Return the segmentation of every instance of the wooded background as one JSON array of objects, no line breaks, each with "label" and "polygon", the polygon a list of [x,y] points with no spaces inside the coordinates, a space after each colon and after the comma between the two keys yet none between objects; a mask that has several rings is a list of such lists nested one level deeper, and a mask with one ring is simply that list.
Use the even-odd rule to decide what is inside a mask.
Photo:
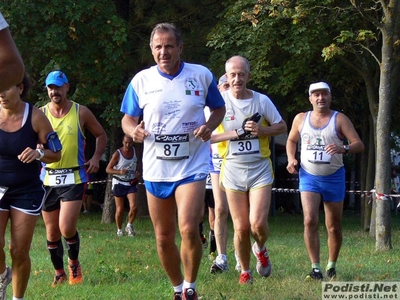
[{"label": "wooded background", "polygon": [[[360,1],[307,0],[297,1],[271,0],[241,0],[237,1],[195,0],[95,0],[66,1],[58,0],[2,0],[0,9],[9,23],[14,38],[22,55],[28,72],[35,83],[29,100],[39,106],[48,101],[44,83],[47,72],[61,68],[67,75],[71,84],[70,98],[92,109],[107,131],[109,140],[105,161],[121,144],[120,103],[129,80],[139,71],[154,64],[149,45],[150,31],[157,22],[174,22],[182,32],[184,47],[182,60],[208,66],[217,78],[224,73],[224,64],[229,57],[239,54],[248,58],[251,63],[251,88],[266,94],[273,100],[290,128],[293,117],[299,112],[311,109],[307,92],[310,82],[325,81],[331,85],[333,97],[332,108],[345,113],[352,120],[366,147],[363,154],[346,157],[346,167],[349,172],[353,171],[361,191],[370,191],[375,188],[377,194],[385,195],[369,206],[366,195],[359,198],[362,215],[362,226],[376,238],[376,250],[391,249],[390,201],[386,200],[390,192],[391,149],[397,150],[396,139],[399,129],[399,113],[395,106],[399,99],[400,0]],[[111,222],[113,218],[112,200],[107,186],[103,222]]]}]

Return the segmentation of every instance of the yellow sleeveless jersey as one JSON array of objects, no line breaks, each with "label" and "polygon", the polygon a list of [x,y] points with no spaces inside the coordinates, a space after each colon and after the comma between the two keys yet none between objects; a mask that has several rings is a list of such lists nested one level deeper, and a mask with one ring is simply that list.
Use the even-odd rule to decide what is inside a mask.
[{"label": "yellow sleeveless jersey", "polygon": [[46,164],[42,171],[41,177],[45,185],[55,185],[49,177],[49,173],[59,172],[60,175],[63,172],[67,172],[72,169],[74,174],[74,182],[69,181],[69,184],[76,184],[88,182],[88,177],[84,167],[85,159],[85,135],[81,128],[79,120],[79,104],[72,101],[72,105],[70,110],[63,118],[57,118],[52,115],[47,103],[42,109],[49,120],[54,130],[58,135],[62,145],[61,159],[57,162]]}]

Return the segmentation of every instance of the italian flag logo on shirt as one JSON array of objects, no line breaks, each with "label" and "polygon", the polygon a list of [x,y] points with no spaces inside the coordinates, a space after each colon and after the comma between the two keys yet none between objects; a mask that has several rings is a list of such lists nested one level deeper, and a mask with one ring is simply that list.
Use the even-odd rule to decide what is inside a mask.
[{"label": "italian flag logo on shirt", "polygon": [[199,84],[198,83],[196,79],[192,78],[187,78],[185,84],[185,94],[188,95],[196,96],[200,96]]}]

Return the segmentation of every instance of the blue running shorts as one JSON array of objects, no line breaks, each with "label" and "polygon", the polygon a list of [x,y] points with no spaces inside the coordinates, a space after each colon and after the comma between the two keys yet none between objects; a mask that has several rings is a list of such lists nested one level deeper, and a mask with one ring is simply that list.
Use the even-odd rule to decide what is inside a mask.
[{"label": "blue running shorts", "polygon": [[189,183],[198,181],[205,180],[207,176],[207,174],[203,173],[199,174],[196,174],[186,178],[180,180],[175,182],[156,182],[144,181],[145,186],[147,191],[149,192],[157,198],[166,199],[172,196],[178,186]]},{"label": "blue running shorts", "polygon": [[324,202],[340,202],[344,200],[346,190],[345,181],[345,170],[343,166],[334,173],[330,175],[324,176],[319,176],[313,175],[300,168],[299,173],[299,188],[300,192],[312,192],[320,194]]}]

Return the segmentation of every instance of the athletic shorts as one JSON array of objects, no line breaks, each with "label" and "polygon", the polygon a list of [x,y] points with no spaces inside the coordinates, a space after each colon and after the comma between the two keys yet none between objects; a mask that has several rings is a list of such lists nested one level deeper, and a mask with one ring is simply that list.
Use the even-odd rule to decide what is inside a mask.
[{"label": "athletic shorts", "polygon": [[170,197],[174,194],[177,187],[184,184],[205,180],[207,176],[207,174],[200,173],[202,174],[196,174],[186,178],[180,180],[176,182],[156,182],[144,181],[145,186],[146,190],[154,196],[158,198],[164,199],[168,199]]},{"label": "athletic shorts", "polygon": [[274,180],[274,174],[272,168],[271,160],[268,158],[255,162],[248,163],[238,162],[230,160],[224,162],[221,170],[220,181],[223,188],[233,191],[242,192],[247,192],[251,190],[255,190],[267,186],[272,185]]},{"label": "athletic shorts", "polygon": [[78,200],[82,201],[83,197],[86,187],[86,183],[79,183],[81,184],[71,185],[61,187],[45,186],[46,192],[45,201],[42,210],[50,212],[56,210],[60,208],[60,201],[66,202]]},{"label": "athletic shorts", "polygon": [[299,192],[312,192],[320,194],[323,201],[328,202],[340,202],[344,200],[346,190],[345,183],[345,170],[343,166],[334,173],[330,175],[324,176],[319,176],[313,175],[300,168],[299,173]]},{"label": "athletic shorts", "polygon": [[18,187],[12,187],[8,188],[6,192],[0,201],[0,211],[10,211],[10,208],[16,209],[24,213],[31,215],[40,215],[40,214],[45,197],[45,190],[43,186],[41,181],[40,181],[22,185]]},{"label": "athletic shorts", "polygon": [[114,184],[112,188],[112,192],[114,196],[119,197],[123,197],[127,195],[132,193],[136,193],[138,191],[137,186],[136,184],[132,185],[116,184]]}]

